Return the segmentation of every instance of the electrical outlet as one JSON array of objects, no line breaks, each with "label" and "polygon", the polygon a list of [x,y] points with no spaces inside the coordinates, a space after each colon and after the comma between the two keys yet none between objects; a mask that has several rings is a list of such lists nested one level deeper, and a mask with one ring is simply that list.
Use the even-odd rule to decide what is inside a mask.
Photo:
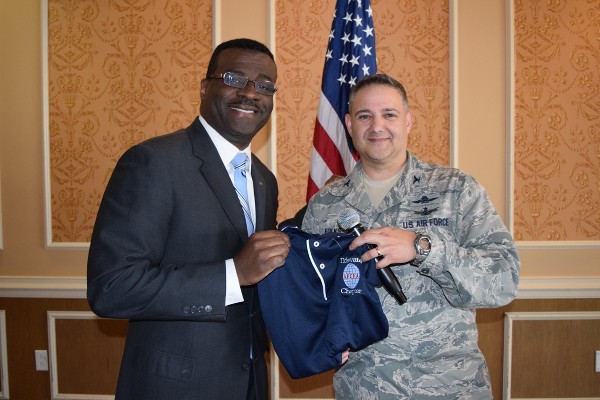
[{"label": "electrical outlet", "polygon": [[595,354],[595,372],[600,372],[600,351],[596,351]]},{"label": "electrical outlet", "polygon": [[35,350],[35,354],[36,370],[39,371],[48,371],[48,355],[47,350]]}]

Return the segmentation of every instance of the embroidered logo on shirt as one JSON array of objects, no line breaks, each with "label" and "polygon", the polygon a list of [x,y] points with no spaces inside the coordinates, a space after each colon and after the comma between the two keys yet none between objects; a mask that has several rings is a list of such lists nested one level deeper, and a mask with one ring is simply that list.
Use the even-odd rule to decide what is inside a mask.
[{"label": "embroidered logo on shirt", "polygon": [[343,274],[343,278],[344,282],[348,288],[353,289],[357,286],[360,279],[360,271],[356,265],[350,262],[344,269]]},{"label": "embroidered logo on shirt", "polygon": [[429,215],[438,210],[440,208],[438,207],[431,209],[426,208],[428,207],[424,207],[423,210],[419,211],[416,211],[417,214],[425,216],[425,215]]},{"label": "embroidered logo on shirt", "polygon": [[343,271],[343,281],[347,287],[341,289],[341,293],[344,295],[348,295],[361,294],[363,289],[356,288],[361,278],[359,269],[354,263],[350,263],[346,265]]},{"label": "embroidered logo on shirt", "polygon": [[438,197],[430,198],[428,196],[424,195],[419,199],[411,202],[418,204],[426,204],[437,199],[438,199]]}]

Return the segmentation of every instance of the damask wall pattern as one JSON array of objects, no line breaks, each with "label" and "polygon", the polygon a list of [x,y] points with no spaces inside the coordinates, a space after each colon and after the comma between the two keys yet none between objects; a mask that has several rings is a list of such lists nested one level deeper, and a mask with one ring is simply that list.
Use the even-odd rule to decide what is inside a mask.
[{"label": "damask wall pattern", "polygon": [[514,69],[515,90],[514,99],[515,150],[514,237],[521,241],[579,241],[600,240],[600,0],[514,0]]},{"label": "damask wall pattern", "polygon": [[185,127],[198,115],[200,82],[212,50],[212,0],[168,0],[164,1],[142,0],[48,0],[48,117],[52,228],[52,242],[89,242],[100,199],[117,159],[130,146],[147,138]]},{"label": "damask wall pattern", "polygon": [[[415,126],[409,138],[409,150],[425,160],[447,165],[449,161],[449,10],[448,1],[432,0],[371,0],[374,17],[378,70],[394,77],[405,85],[415,120]],[[277,95],[277,169],[280,192],[280,220],[292,216],[305,202],[313,134],[328,36],[335,6],[335,0],[319,1],[289,0],[276,0],[276,53],[280,90]]]},{"label": "damask wall pattern", "polygon": [[[89,242],[100,199],[116,161],[128,147],[147,138],[186,126],[199,112],[199,83],[212,49],[211,1],[170,0],[165,2],[146,0],[101,2],[97,0],[48,0],[48,110],[52,229],[52,242]],[[415,126],[409,140],[409,149],[423,159],[444,164],[449,162],[449,130],[448,1],[373,0],[379,71],[389,73],[406,85],[415,119]],[[335,0],[307,3],[301,0],[277,0],[275,17],[276,53],[279,72],[276,106],[277,170],[280,186],[280,220],[291,215],[304,204],[309,167],[311,146],[326,45],[335,5]]]}]

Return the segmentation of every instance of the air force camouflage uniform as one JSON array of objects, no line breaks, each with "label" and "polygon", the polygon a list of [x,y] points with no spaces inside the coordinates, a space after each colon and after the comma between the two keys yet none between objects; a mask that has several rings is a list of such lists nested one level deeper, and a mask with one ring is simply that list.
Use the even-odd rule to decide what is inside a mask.
[{"label": "air force camouflage uniform", "polygon": [[311,199],[302,227],[306,232],[323,233],[337,229],[338,212],[347,207],[356,209],[365,228],[391,226],[429,235],[432,239],[431,253],[418,268],[406,264],[392,267],[409,301],[401,306],[382,288],[377,289],[389,322],[389,337],[351,355],[348,361],[334,376],[334,387],[337,399],[492,399],[489,372],[477,344],[478,337],[474,309],[498,307],[508,304],[516,297],[520,262],[513,240],[482,187],[470,176],[455,169],[422,162],[409,153],[399,179],[377,208],[373,207],[362,180],[362,166],[360,162],[349,176],[327,186]]}]

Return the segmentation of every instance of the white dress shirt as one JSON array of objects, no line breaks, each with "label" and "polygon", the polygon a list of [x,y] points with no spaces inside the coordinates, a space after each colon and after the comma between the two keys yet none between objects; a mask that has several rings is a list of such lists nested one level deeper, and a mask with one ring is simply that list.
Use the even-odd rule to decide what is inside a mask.
[{"label": "white dress shirt", "polygon": [[[251,150],[250,146],[242,150],[239,149],[225,139],[199,115],[199,120],[207,132],[215,146],[223,163],[227,170],[232,183],[234,182],[234,170],[230,163],[236,155],[240,152],[246,153],[248,157],[247,170],[248,200],[252,217],[252,221],[256,227],[255,199],[254,194],[253,183],[251,175]],[[226,292],[225,305],[233,304],[244,301],[233,259],[228,259],[226,262]]]}]

